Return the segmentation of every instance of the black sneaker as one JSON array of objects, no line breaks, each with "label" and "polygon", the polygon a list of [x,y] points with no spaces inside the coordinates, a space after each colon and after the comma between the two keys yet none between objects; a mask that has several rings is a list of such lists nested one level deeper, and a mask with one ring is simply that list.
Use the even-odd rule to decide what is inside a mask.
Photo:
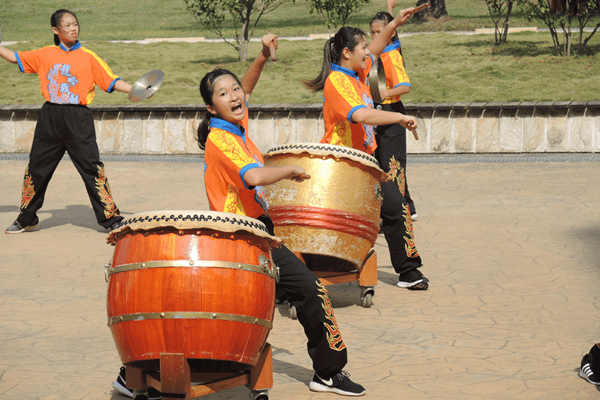
[{"label": "black sneaker", "polygon": [[5,230],[6,235],[7,234],[15,234],[19,233],[32,231],[39,230],[39,219],[36,215],[36,217],[32,223],[26,226],[22,226],[19,222],[18,219],[14,221],[14,223]]},{"label": "black sneaker", "polygon": [[590,361],[587,354],[582,358],[579,374],[580,377],[595,385],[600,385],[600,381],[598,376],[596,376],[592,370]]},{"label": "black sneaker", "polygon": [[402,288],[406,288],[410,290],[427,290],[428,288],[429,280],[416,268],[409,271],[401,273],[399,276],[399,280],[397,286]]},{"label": "black sneaker", "polygon": [[[133,399],[133,389],[128,388],[126,385],[126,368],[123,366],[121,366],[120,371],[117,378],[113,383],[113,388],[118,392]],[[148,391],[148,400],[161,400],[161,393],[151,386]]]},{"label": "black sneaker", "polygon": [[310,382],[309,387],[311,391],[320,392],[330,392],[347,396],[361,396],[365,395],[365,391],[364,387],[351,381],[347,372],[342,370],[333,377],[326,380],[321,378],[315,373],[312,381]]}]

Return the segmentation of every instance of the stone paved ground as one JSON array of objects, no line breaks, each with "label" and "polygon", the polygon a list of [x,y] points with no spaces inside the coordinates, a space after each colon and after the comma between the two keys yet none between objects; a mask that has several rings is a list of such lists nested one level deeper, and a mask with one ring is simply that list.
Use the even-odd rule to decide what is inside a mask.
[{"label": "stone paved ground", "polygon": [[[410,164],[408,174],[420,217],[415,225],[417,247],[425,263],[423,271],[431,280],[430,291],[412,292],[395,287],[396,280],[382,236],[376,243],[379,259],[379,282],[371,309],[359,307],[359,287],[347,284],[329,287],[338,322],[349,351],[348,369],[353,379],[366,386],[368,399],[446,399],[469,400],[498,399],[598,399],[600,394],[597,389],[577,376],[580,359],[600,337],[599,300],[600,260],[600,164],[596,162],[566,163],[527,163]],[[105,244],[106,233],[96,225],[83,185],[70,161],[62,161],[51,182],[40,218],[43,226],[39,232],[11,235],[0,234],[0,399],[80,400],[125,399],[110,387],[121,364],[106,322],[106,288],[104,266],[112,256],[113,248]],[[207,209],[200,164],[157,162],[106,162],[106,171],[116,200],[124,215],[145,211],[172,209]],[[279,305],[269,341],[274,347],[274,387],[269,398],[277,400],[333,399],[337,396],[310,393],[307,386],[312,374],[300,324],[287,317],[287,308]],[[17,215],[25,161],[0,161],[0,227],[7,228]],[[244,387],[205,397],[209,399],[247,399],[248,392]]]}]

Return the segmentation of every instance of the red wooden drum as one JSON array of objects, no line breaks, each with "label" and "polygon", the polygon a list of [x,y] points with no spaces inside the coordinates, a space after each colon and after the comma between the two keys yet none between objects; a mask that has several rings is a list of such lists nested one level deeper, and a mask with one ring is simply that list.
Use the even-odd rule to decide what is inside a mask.
[{"label": "red wooden drum", "polygon": [[280,146],[268,151],[264,156],[266,166],[280,166],[292,164],[302,166],[312,178],[300,183],[287,180],[282,180],[266,188],[269,201],[269,214],[274,222],[276,235],[281,236],[285,244],[293,251],[314,255],[334,257],[346,261],[337,270],[353,270],[360,266],[375,242],[379,232],[379,222],[382,197],[380,183],[386,174],[379,168],[377,160],[366,153],[347,147],[316,143],[299,143]]},{"label": "red wooden drum", "polygon": [[111,264],[107,266],[108,293],[107,298],[108,323],[122,362],[140,368],[150,365],[160,358],[161,353],[183,353],[187,359],[237,363],[254,366],[272,327],[277,270],[271,260],[271,248],[280,243],[280,239],[269,235],[264,225],[255,219],[233,214],[203,211],[161,211],[136,214],[124,220],[122,225],[108,236],[108,242],[116,246]]}]

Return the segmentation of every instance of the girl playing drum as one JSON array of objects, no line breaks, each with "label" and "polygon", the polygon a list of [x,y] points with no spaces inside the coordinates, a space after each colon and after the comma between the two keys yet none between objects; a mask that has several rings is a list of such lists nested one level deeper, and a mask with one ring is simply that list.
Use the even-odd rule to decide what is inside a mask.
[{"label": "girl playing drum", "polygon": [[[307,87],[315,92],[323,91],[324,99],[323,113],[325,134],[320,142],[352,147],[378,157],[377,146],[374,135],[374,125],[382,125],[399,124],[415,133],[417,128],[416,118],[400,113],[375,109],[368,84],[366,79],[375,59],[382,53],[397,28],[405,23],[409,17],[428,5],[401,10],[396,17],[385,26],[368,46],[366,42],[366,34],[358,28],[344,27],[325,43],[323,65],[320,74],[313,80],[304,82]],[[396,178],[399,168],[389,171],[387,182],[382,183],[383,200],[381,212],[382,230],[388,244],[393,267],[399,275],[398,286],[414,290],[423,290],[428,288],[428,281],[419,270],[422,265],[414,240],[412,222],[408,206],[397,184],[391,180]]]},{"label": "girl playing drum", "polygon": [[[205,75],[200,84],[200,92],[209,112],[198,128],[198,140],[200,148],[205,150],[205,184],[211,210],[245,215],[262,221],[273,235],[273,224],[268,214],[268,204],[263,187],[286,178],[299,182],[309,178],[302,167],[291,165],[280,167],[265,167],[262,155],[247,135],[248,119],[247,101],[270,54],[269,45],[277,45],[276,36],[269,34],[262,38],[263,48],[241,81],[230,71],[217,69]],[[348,373],[342,370],[347,361],[347,350],[338,328],[327,290],[302,261],[287,248],[283,246],[272,250],[273,261],[280,269],[280,280],[276,287],[278,300],[286,300],[297,309],[298,318],[308,339],[308,352],[313,361],[314,376],[308,387],[313,391],[337,393],[341,395],[360,396],[365,394],[365,389],[350,380]]]}]

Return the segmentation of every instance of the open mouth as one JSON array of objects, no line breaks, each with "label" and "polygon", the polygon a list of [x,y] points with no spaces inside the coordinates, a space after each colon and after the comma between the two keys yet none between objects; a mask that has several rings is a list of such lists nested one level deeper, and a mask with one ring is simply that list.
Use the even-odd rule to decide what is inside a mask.
[{"label": "open mouth", "polygon": [[240,104],[238,104],[233,107],[232,106],[232,110],[234,113],[238,113],[242,111],[242,105]]}]

